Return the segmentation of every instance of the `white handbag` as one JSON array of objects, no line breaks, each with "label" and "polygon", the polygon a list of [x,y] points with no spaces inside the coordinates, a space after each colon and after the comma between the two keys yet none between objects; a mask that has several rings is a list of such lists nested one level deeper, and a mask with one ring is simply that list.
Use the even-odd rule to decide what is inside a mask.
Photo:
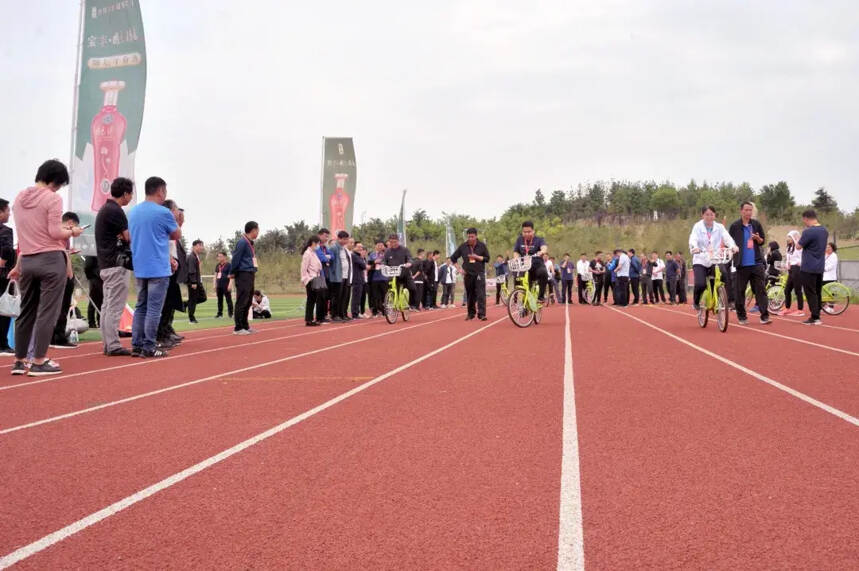
[{"label": "white handbag", "polygon": [[75,308],[73,307],[69,310],[66,327],[66,335],[69,336],[73,332],[78,334],[86,332],[89,328],[87,320],[82,318],[78,318],[75,312]]},{"label": "white handbag", "polygon": [[[16,318],[20,315],[21,299],[20,290],[16,281],[10,281],[4,293],[0,297],[0,315],[12,318]],[[14,283],[14,294],[10,291]]]}]

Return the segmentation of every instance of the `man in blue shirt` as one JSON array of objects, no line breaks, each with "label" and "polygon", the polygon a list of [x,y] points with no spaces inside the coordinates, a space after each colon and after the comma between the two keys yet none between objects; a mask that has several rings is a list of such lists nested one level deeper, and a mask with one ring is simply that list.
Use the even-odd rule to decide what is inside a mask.
[{"label": "man in blue shirt", "polygon": [[234,317],[235,325],[233,335],[248,335],[255,332],[249,325],[248,316],[252,303],[252,297],[255,290],[255,275],[258,269],[258,262],[255,252],[254,243],[259,233],[259,225],[254,221],[250,221],[245,224],[244,233],[236,242],[231,261],[231,277],[236,287],[236,296]]},{"label": "man in blue shirt", "polygon": [[145,183],[145,201],[132,208],[128,215],[129,230],[138,298],[132,324],[132,355],[140,357],[167,357],[167,352],[156,349],[156,337],[169,281],[172,271],[169,241],[181,239],[181,231],[172,213],[162,205],[167,197],[166,181],[158,177],[150,177]]},{"label": "man in blue shirt", "polygon": [[746,201],[741,204],[741,217],[730,226],[729,234],[739,248],[739,252],[734,255],[734,264],[736,268],[735,287],[735,303],[738,321],[739,325],[745,325],[747,321],[745,302],[747,284],[751,284],[751,288],[756,297],[757,305],[759,309],[761,324],[766,325],[771,323],[768,312],[768,303],[766,289],[765,260],[761,246],[765,240],[765,234],[762,226],[758,220],[752,218],[754,207],[751,202]]},{"label": "man in blue shirt", "polygon": [[797,248],[802,250],[802,257],[800,269],[800,278],[810,311],[811,317],[802,323],[808,325],[821,325],[820,315],[821,307],[822,284],[825,262],[825,252],[828,239],[828,230],[818,223],[816,212],[810,209],[803,212],[802,217],[805,228],[800,238]]}]

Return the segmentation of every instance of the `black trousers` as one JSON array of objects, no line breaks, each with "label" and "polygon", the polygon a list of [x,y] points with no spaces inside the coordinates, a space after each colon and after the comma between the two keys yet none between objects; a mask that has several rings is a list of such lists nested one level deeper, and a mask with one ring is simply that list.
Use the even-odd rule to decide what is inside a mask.
[{"label": "black trousers", "polygon": [[68,321],[68,314],[71,306],[71,302],[74,291],[75,283],[74,278],[66,280],[65,288],[63,294],[60,313],[52,336],[52,344],[62,344],[67,342],[66,328]]},{"label": "black trousers", "polygon": [[103,300],[103,281],[99,278],[88,279],[89,287],[89,294],[90,302],[87,309],[87,320],[91,329],[99,328],[100,324],[99,312],[102,310]]},{"label": "black trousers", "polygon": [[364,313],[365,305],[367,294],[367,284],[363,283],[353,283],[351,286],[351,317],[355,318]]},{"label": "black trousers", "polygon": [[467,293],[467,312],[469,317],[474,317],[476,312],[478,318],[486,317],[486,286],[485,277],[481,274],[472,274],[466,273],[464,277],[465,288]]},{"label": "black trousers", "polygon": [[[332,281],[327,282],[328,288],[328,301],[329,307],[326,313],[330,313],[330,318],[339,318],[339,302],[342,282]],[[319,320],[319,316],[317,313],[317,320]]]},{"label": "black trousers", "polygon": [[677,290],[678,302],[682,304],[687,304],[687,278],[685,270],[678,275]]},{"label": "black trousers", "polygon": [[441,301],[442,305],[449,305],[454,303],[455,289],[455,283],[450,283],[448,284],[443,284],[443,291]]},{"label": "black trousers", "polygon": [[627,306],[629,301],[628,299],[629,291],[629,287],[630,277],[622,277],[618,276],[616,284],[617,284],[616,291],[617,295],[616,304],[622,306]]},{"label": "black trousers", "polygon": [[[495,304],[497,305],[501,303],[502,284],[496,282],[496,291]],[[496,276],[499,277],[501,276]]]},{"label": "black trousers", "polygon": [[820,319],[823,279],[823,274],[811,273],[800,271],[803,291],[807,300],[812,319]]},{"label": "black trousers", "polygon": [[249,329],[248,315],[252,304],[252,299],[255,282],[255,273],[250,271],[236,271],[235,276],[236,298],[234,318],[236,331],[245,330]]},{"label": "black trousers", "polygon": [[630,278],[630,286],[632,291],[633,299],[633,303],[637,304],[639,301],[640,282],[640,278],[636,277],[637,278]]},{"label": "black trousers", "polygon": [[411,306],[416,309],[420,307],[423,303],[424,295],[424,282],[415,282],[415,297],[410,299]]},{"label": "black trousers", "polygon": [[[196,297],[197,293],[197,289],[193,288],[191,284],[187,284],[188,297],[187,302],[187,311],[190,322],[195,320],[195,312],[197,304]],[[195,284],[199,288],[201,284]]]},{"label": "black trousers", "polygon": [[603,282],[604,278],[602,274],[598,275],[594,274],[594,283],[595,289],[594,291],[595,295],[593,301],[592,300],[593,305],[600,305],[603,291]]},{"label": "black trousers", "polygon": [[700,303],[700,299],[704,291],[708,286],[708,278],[715,278],[715,266],[706,267],[700,264],[695,264],[693,267],[694,281],[693,302],[696,306]]},{"label": "black trousers", "polygon": [[668,291],[668,299],[672,304],[675,303],[677,283],[676,277],[672,276],[666,277],[665,284],[666,288]]},{"label": "black trousers", "polygon": [[216,289],[218,306],[217,311],[217,316],[223,316],[223,310],[224,300],[226,302],[229,317],[233,317],[234,308],[233,307],[232,292],[228,290],[226,286],[218,285]]},{"label": "black trousers", "polygon": [[529,280],[532,285],[536,281],[539,285],[539,290],[538,297],[541,301],[545,299],[545,293],[548,282],[548,272],[546,267],[541,261],[536,263],[536,260],[532,260],[532,266],[529,272]]},{"label": "black trousers", "polygon": [[253,315],[255,319],[270,319],[272,316],[271,312],[267,310],[253,310]]},{"label": "black trousers", "polygon": [[747,315],[745,304],[746,293],[746,288],[750,283],[760,312],[761,319],[768,317],[768,300],[766,290],[766,277],[763,265],[756,265],[754,266],[742,266],[737,269],[735,281],[735,305],[738,319],[746,319]]},{"label": "black trousers", "polygon": [[433,308],[437,307],[438,286],[438,282],[432,281],[434,282],[425,282],[425,290],[424,297],[425,295],[424,303],[425,307],[429,307]]},{"label": "black trousers", "polygon": [[[736,302],[735,275],[731,270],[731,264],[720,265],[721,275],[726,287],[729,304]],[[745,294],[743,293],[742,299],[739,303],[744,303],[744,298]]]},{"label": "black trousers", "polygon": [[371,284],[371,288],[373,300],[372,299],[371,307],[373,315],[384,315],[384,297],[389,286],[387,281],[373,281]]},{"label": "black trousers", "polygon": [[[11,322],[11,318],[6,316],[0,316],[0,348],[5,348],[9,346],[8,335]],[[5,271],[3,275],[0,279],[0,295],[5,291],[10,281],[5,276]]]},{"label": "black trousers", "polygon": [[792,293],[796,292],[797,309],[801,311],[804,309],[803,288],[799,266],[792,266],[789,270],[785,288],[785,308],[790,309],[792,301]]},{"label": "black trousers", "polygon": [[[336,310],[337,316],[343,319],[349,318],[348,317],[349,302],[351,298],[351,293],[352,289],[350,280],[346,279],[347,280],[341,281],[336,306]],[[332,315],[334,314],[335,308],[332,308]]]},{"label": "black trousers", "polygon": [[314,321],[314,314],[317,303],[318,294],[311,288],[311,284],[309,282],[306,286],[306,296],[305,319],[306,323],[310,323]]},{"label": "black trousers", "polygon": [[655,302],[659,302],[660,300],[664,303],[666,300],[666,298],[662,279],[654,279],[652,280]]},{"label": "black trousers", "polygon": [[607,271],[603,276],[603,290],[604,302],[607,303],[608,301],[608,297],[609,293],[612,289],[611,276]]},{"label": "black trousers", "polygon": [[[581,304],[586,303],[584,292],[586,288],[586,284],[582,279],[580,275],[577,275],[576,279],[578,298],[578,303]],[[572,302],[572,280],[563,280],[563,289],[564,293],[563,297],[566,303],[571,304]]]}]

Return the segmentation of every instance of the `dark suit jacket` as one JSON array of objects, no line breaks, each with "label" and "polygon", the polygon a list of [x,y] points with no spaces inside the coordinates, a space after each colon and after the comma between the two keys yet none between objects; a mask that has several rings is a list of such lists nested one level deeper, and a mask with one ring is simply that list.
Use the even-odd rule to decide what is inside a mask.
[{"label": "dark suit jacket", "polygon": [[353,268],[352,285],[361,285],[365,283],[364,271],[367,267],[367,263],[365,259],[354,252],[351,253]]},{"label": "dark suit jacket", "polygon": [[177,283],[183,284],[184,283],[188,283],[188,257],[184,247],[181,241],[177,241],[177,248],[178,268],[174,275],[175,275]]},{"label": "dark suit jacket", "polygon": [[13,230],[4,224],[0,224],[0,257],[6,262],[5,267],[0,270],[0,277],[5,277],[11,269],[15,266],[17,259],[17,255],[14,246]]},{"label": "dark suit jacket", "polygon": [[187,278],[186,283],[191,284],[202,284],[202,279],[200,267],[200,261],[196,254],[193,251],[186,256],[187,263]]},{"label": "dark suit jacket", "polygon": [[[738,219],[729,227],[729,234],[739,248],[739,252],[733,257],[734,266],[739,268],[742,260],[741,256],[744,246],[744,236],[742,220]],[[765,261],[761,245],[766,244],[766,239],[763,227],[757,219],[750,219],[750,225],[753,233],[757,233],[763,240],[762,244],[758,244],[757,242],[753,242],[755,259],[756,264],[763,265]]]}]

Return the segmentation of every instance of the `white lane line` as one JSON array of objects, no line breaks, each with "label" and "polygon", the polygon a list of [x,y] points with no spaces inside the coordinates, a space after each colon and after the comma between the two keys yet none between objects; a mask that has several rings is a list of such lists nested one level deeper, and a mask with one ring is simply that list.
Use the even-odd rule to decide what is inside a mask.
[{"label": "white lane line", "polygon": [[[141,359],[121,365],[43,378],[38,380],[25,382],[12,385],[0,386],[0,391],[54,382],[65,379],[82,377],[89,375],[135,367],[158,364],[184,358],[217,352],[250,347],[295,338],[325,333],[329,331],[321,328],[310,332],[283,336],[251,342],[234,344],[210,349],[206,349],[188,353],[175,354],[161,359]],[[354,326],[362,325],[365,323],[359,323]]]},{"label": "white lane line", "polygon": [[670,332],[632,315],[613,308],[609,309],[623,316],[636,321],[700,352],[790,395],[849,423],[859,427],[859,419],[796,390],[727,358],[701,347]]},{"label": "white lane line", "polygon": [[74,417],[165,393],[228,376],[242,373],[304,357],[344,347],[439,322],[462,316],[458,314],[440,319],[425,322],[406,327],[392,329],[386,332],[309,351],[234,370],[224,372],[179,384],[117,400],[104,403],[91,407],[0,430],[0,435],[2,435]]},{"label": "white lane line", "polygon": [[[854,333],[859,333],[859,329],[851,328],[840,326],[831,325],[826,323],[822,323],[824,324],[815,327],[820,327],[846,331]],[[774,317],[778,320],[783,322],[790,323],[798,325],[802,325],[801,321],[780,316],[775,316],[771,314],[771,317]]]},{"label": "white lane line", "polygon": [[[361,392],[468,339],[503,321],[501,318],[496,320],[445,345],[360,385],[259,434],[143,489],[12,552],[0,558],[0,569],[5,569],[99,522],[120,512],[141,501],[181,482],[186,479],[231,457]],[[392,331],[382,335],[388,335],[398,331]]]},{"label": "white lane line", "polygon": [[569,308],[565,306],[564,384],[563,413],[563,432],[558,549],[557,570],[562,571],[579,571],[584,569],[583,525],[582,511],[580,467],[573,368]]},{"label": "white lane line", "polygon": [[[798,338],[768,331],[750,326],[738,325],[737,323],[737,327],[744,331],[748,331],[768,335],[811,346],[856,357],[859,357],[859,353]],[[654,309],[678,315],[696,318],[697,315],[664,308],[656,307]]]}]

